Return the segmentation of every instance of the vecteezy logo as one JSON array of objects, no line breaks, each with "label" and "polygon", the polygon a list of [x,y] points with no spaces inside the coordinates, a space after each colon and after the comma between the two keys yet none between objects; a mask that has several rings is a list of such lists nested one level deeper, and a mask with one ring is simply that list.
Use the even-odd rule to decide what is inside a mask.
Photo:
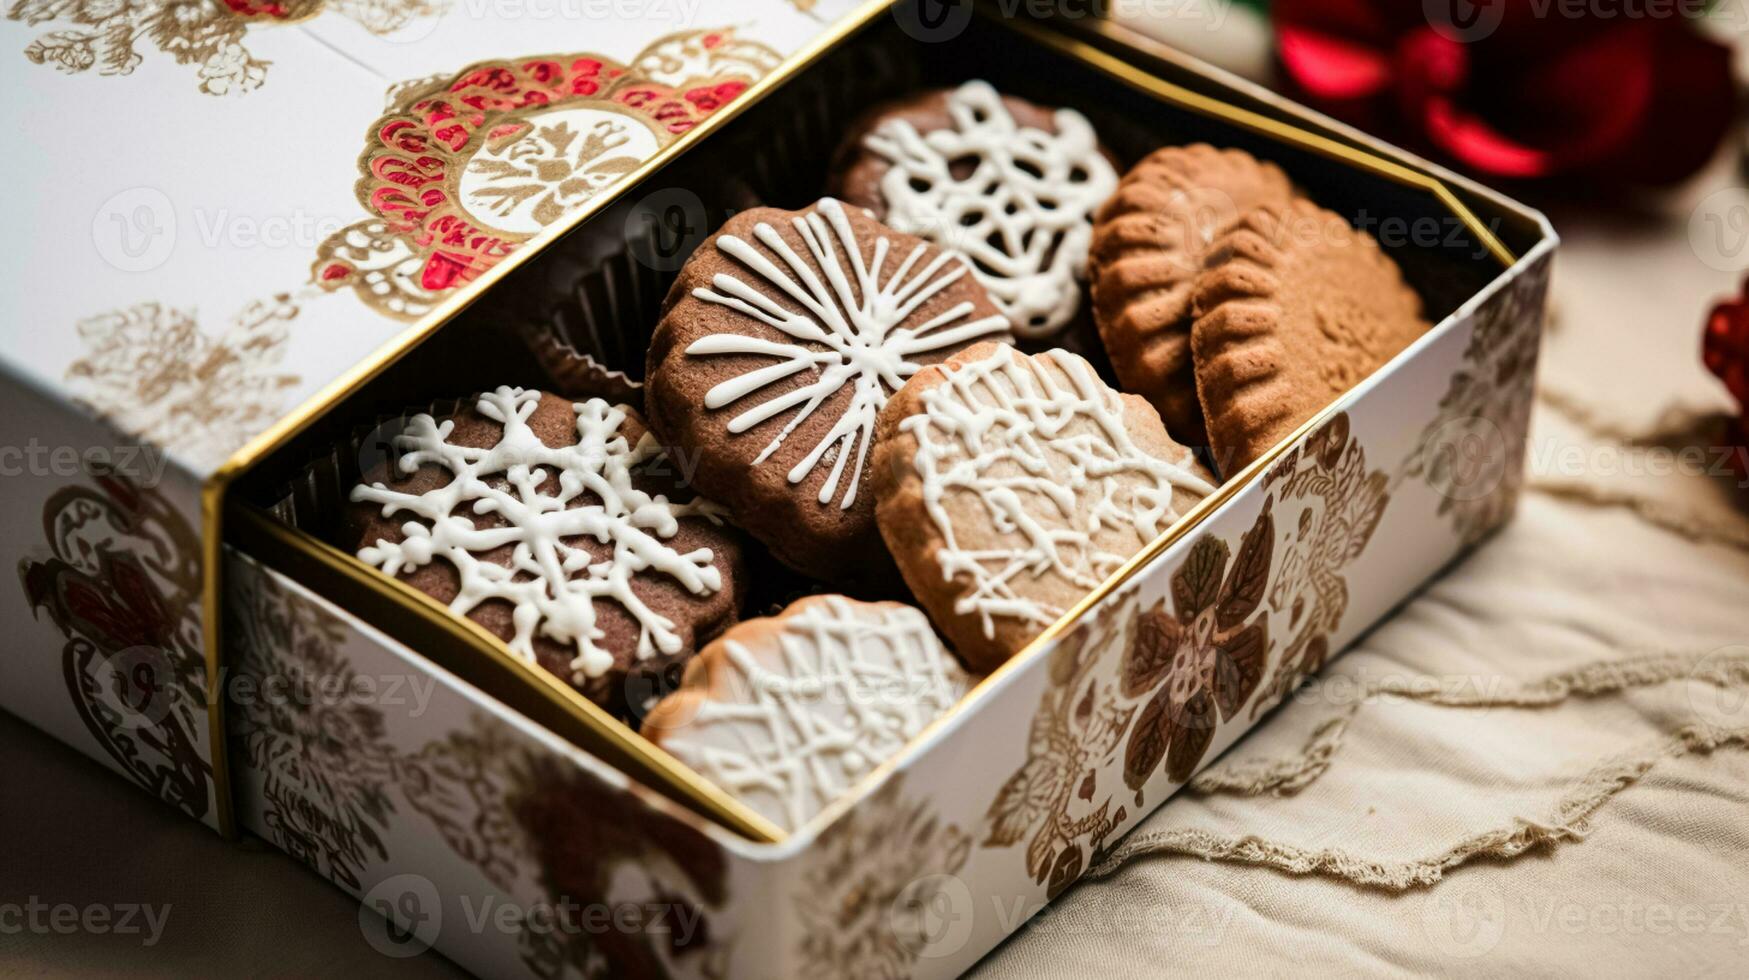
[{"label": "vecteezy logo", "polygon": [[972,0],[911,0],[894,5],[893,15],[901,30],[915,40],[926,43],[945,42],[958,37],[970,23]]},{"label": "vecteezy logo", "polygon": [[384,956],[403,958],[419,955],[434,945],[441,930],[442,911],[441,900],[432,881],[418,874],[399,874],[381,881],[363,896],[359,912],[360,929],[367,943]]},{"label": "vecteezy logo", "polygon": [[119,192],[100,205],[92,220],[92,240],[99,254],[107,263],[124,272],[142,272],[152,270],[163,264],[173,252],[176,240],[177,222],[175,210],[168,196],[156,188],[138,187]]},{"label": "vecteezy logo", "polygon": [[1472,959],[1484,956],[1497,947],[1505,932],[1505,901],[1496,891],[1473,885],[1455,887],[1448,883],[1436,886],[1428,893],[1423,905],[1422,924],[1424,934],[1432,946],[1445,955],[1459,959]]},{"label": "vecteezy logo", "polygon": [[969,940],[974,926],[974,900],[968,885],[958,875],[932,874],[915,879],[898,892],[889,908],[889,925],[897,941],[920,958],[929,959],[951,956],[963,949]]},{"label": "vecteezy logo", "polygon": [[1739,272],[1749,268],[1749,190],[1742,187],[1728,187],[1715,191],[1704,198],[1690,215],[1688,230],[1691,249],[1702,262],[1714,269],[1726,272]]},{"label": "vecteezy logo", "polygon": [[638,200],[626,217],[624,229],[633,257],[641,264],[656,271],[669,272],[678,270],[709,233],[711,223],[702,200],[692,191],[682,188],[668,188],[654,192]]},{"label": "vecteezy logo", "polygon": [[1486,38],[1498,28],[1504,16],[1506,0],[1423,0],[1423,10],[1425,18],[1434,31],[1449,40],[1459,43],[1471,43]]}]

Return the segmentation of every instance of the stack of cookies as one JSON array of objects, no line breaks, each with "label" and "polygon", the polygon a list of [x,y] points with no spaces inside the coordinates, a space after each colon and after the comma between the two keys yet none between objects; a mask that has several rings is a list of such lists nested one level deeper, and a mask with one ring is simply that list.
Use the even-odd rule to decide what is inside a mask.
[{"label": "stack of cookies", "polygon": [[[654,327],[641,387],[582,399],[504,386],[481,393],[446,418],[417,414],[396,442],[399,456],[354,490],[347,533],[359,558],[464,614],[783,828],[797,828],[888,758],[1213,491],[1426,331],[1418,298],[1372,238],[1302,196],[1283,172],[1242,152],[1199,145],[1159,149],[1122,174],[1082,114],[1034,105],[975,82],[879,108],[855,125],[836,158],[828,196],[796,212],[757,207],[734,216],[681,269]],[[762,561],[790,570],[802,597],[767,616],[739,620]],[[1109,354],[1110,377],[1077,351]]]}]

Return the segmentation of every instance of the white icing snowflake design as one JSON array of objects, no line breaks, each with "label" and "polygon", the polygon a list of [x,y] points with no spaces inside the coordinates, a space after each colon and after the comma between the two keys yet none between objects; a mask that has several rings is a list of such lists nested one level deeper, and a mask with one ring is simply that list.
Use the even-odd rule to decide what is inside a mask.
[{"label": "white icing snowflake design", "polygon": [[[1055,133],[1019,125],[989,83],[971,80],[949,94],[946,103],[954,127],[922,133],[904,119],[890,119],[865,138],[864,145],[891,163],[879,186],[889,209],[885,219],[895,229],[916,234],[968,256],[975,274],[1021,336],[1034,339],[1051,336],[1070,322],[1079,307],[1095,209],[1116,190],[1118,176],[1099,148],[1096,133],[1083,115],[1063,108],[1055,113]],[[968,159],[977,161],[971,174],[956,178],[951,166]]]},{"label": "white icing snowflake design", "polygon": [[[848,466],[850,475],[840,505],[847,510],[854,502],[878,414],[890,394],[922,367],[911,358],[992,335],[1008,336],[1008,322],[999,315],[970,319],[973,303],[962,302],[921,323],[907,324],[919,307],[967,273],[963,260],[942,250],[923,263],[929,245],[920,242],[885,275],[891,243],[885,236],[876,239],[869,261],[840,202],[826,197],[807,214],[790,219],[820,273],[767,222],[759,222],[752,232],[761,249],[735,235],[719,235],[715,247],[758,273],[766,286],[803,308],[794,312],[767,292],[732,274],[717,273],[710,288],[694,289],[696,299],[729,307],[794,339],[794,343],[732,333],[718,333],[695,340],[684,352],[689,356],[733,354],[772,358],[776,362],[713,386],[705,395],[705,407],[719,410],[797,374],[812,373],[813,380],[746,409],[728,422],[728,431],[736,435],[793,409],[795,413],[753,462],[758,466],[778,450],[788,436],[848,384],[854,386],[850,401],[832,428],[786,476],[790,483],[801,483],[830,452],[837,455],[817,498],[823,505],[834,498]],[[846,270],[838,250],[850,260]]]},{"label": "white icing snowflake design", "polygon": [[[663,453],[648,431],[633,447],[619,431],[629,409],[596,399],[575,403],[578,444],[556,448],[545,445],[526,422],[541,400],[540,391],[504,387],[479,395],[476,410],[504,427],[500,442],[487,450],[448,443],[455,422],[418,414],[394,441],[402,473],[433,463],[454,475],[449,484],[415,496],[378,483],[353,489],[352,500],[379,503],[386,518],[404,512],[415,518],[402,526],[403,542],[380,541],[357,552],[360,559],[392,577],[440,558],[455,566],[462,584],[449,609],[462,616],[487,600],[504,600],[514,607],[511,650],[532,661],[535,633],[575,647],[572,682],[600,677],[613,665],[613,655],[596,644],[604,635],[596,624],[596,601],[612,599],[640,623],[639,659],[678,651],[682,642],[671,621],[649,608],[633,590],[634,577],[649,571],[669,576],[695,595],[710,595],[723,588],[710,548],[680,554],[663,541],[677,534],[679,517],[700,516],[720,523],[722,508],[702,498],[680,505],[634,487],[633,470]],[[580,536],[613,546],[612,557],[604,561],[566,542]],[[509,567],[479,560],[476,556],[507,545],[515,546]],[[456,511],[464,508],[477,515],[499,515],[507,526],[482,528]],[[588,495],[600,503],[573,504]]]},{"label": "white icing snowflake design", "polygon": [[712,781],[792,831],[802,825],[958,701],[972,681],[941,644],[924,614],[912,608],[854,603],[840,596],[825,596],[780,619],[777,666],[768,650],[758,654],[732,639],[723,644],[733,671],[730,687],[734,700],[705,699],[685,727],[665,743]]},{"label": "white icing snowflake design", "polygon": [[[985,636],[993,636],[995,616],[1048,625],[1064,613],[1015,585],[1052,572],[1085,590],[1097,586],[1136,552],[1103,550],[1098,534],[1127,526],[1142,544],[1153,539],[1180,517],[1172,502],[1179,488],[1205,497],[1215,489],[1195,473],[1189,450],[1177,464],[1157,458],[1138,447],[1124,424],[1124,404],[1084,359],[1060,349],[1031,358],[1005,346],[985,358],[946,372],[945,381],[921,394],[922,410],[900,423],[919,443],[915,460],[926,508],[944,543],[937,554],[944,582],[964,574],[973,587],[956,601],[956,613],[979,615]],[[958,507],[973,499],[1002,543],[989,549],[962,546],[946,505],[951,496]]]}]

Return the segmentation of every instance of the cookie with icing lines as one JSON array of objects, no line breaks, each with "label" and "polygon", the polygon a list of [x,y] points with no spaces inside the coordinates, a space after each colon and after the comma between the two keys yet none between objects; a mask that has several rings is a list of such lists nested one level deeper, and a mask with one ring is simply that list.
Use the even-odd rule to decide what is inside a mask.
[{"label": "cookie with icing lines", "polygon": [[800,599],[775,616],[742,622],[711,643],[688,665],[680,688],[662,700],[643,722],[642,733],[696,771],[784,829],[794,831],[894,753],[961,698],[974,681],[942,646],[927,618],[917,609],[895,602],[861,602],[837,595],[816,595]]},{"label": "cookie with icing lines", "polygon": [[1302,199],[1254,210],[1211,243],[1205,269],[1195,284],[1192,342],[1196,381],[1216,467],[1228,477],[1253,461],[1428,330],[1419,295],[1405,282],[1398,266],[1365,231],[1353,229],[1343,217]]},{"label": "cookie with icing lines", "polygon": [[1241,150],[1195,145],[1158,149],[1129,170],[1096,216],[1090,254],[1090,279],[1096,325],[1121,386],[1148,399],[1160,412],[1172,434],[1190,445],[1207,445],[1191,358],[1192,292],[1212,239],[1225,227],[1256,206],[1287,203],[1295,195],[1287,176],[1275,165],[1260,161]]},{"label": "cookie with icing lines", "polygon": [[662,673],[673,669],[737,619],[743,580],[741,546],[721,507],[692,493],[635,410],[596,399],[575,401],[539,391],[504,386],[469,399],[452,418],[414,415],[391,443],[397,457],[373,468],[353,490],[345,520],[359,559],[384,573],[401,579],[503,639],[514,653],[561,677],[593,701],[619,714],[647,707],[628,703],[628,679],[651,675],[630,688],[654,690]]},{"label": "cookie with icing lines", "polygon": [[954,89],[933,91],[877,107],[853,127],[837,155],[832,177],[834,192],[849,203],[867,208],[885,223],[961,252],[972,261],[974,272],[1024,341],[1053,337],[1076,319],[1081,306],[1093,212],[1117,187],[1117,172],[1088,119],[1071,109],[1050,109],[998,92],[985,81],[969,81]]},{"label": "cookie with icing lines", "polygon": [[1172,439],[1147,401],[1107,387],[1084,359],[1061,350],[1029,356],[1007,346],[978,345],[916,375],[882,412],[875,463],[878,524],[908,584],[970,670],[987,672],[1007,660],[1214,489],[1214,477],[1187,449]]},{"label": "cookie with icing lines", "polygon": [[667,298],[649,350],[645,398],[652,425],[675,450],[701,492],[727,506],[737,522],[786,564],[802,573],[844,586],[895,581],[875,524],[866,473],[876,417],[890,395],[918,370],[980,340],[1010,340],[1008,324],[962,259],[916,237],[893,231],[861,211],[827,198],[797,213],[761,207],[735,215],[689,258]]}]

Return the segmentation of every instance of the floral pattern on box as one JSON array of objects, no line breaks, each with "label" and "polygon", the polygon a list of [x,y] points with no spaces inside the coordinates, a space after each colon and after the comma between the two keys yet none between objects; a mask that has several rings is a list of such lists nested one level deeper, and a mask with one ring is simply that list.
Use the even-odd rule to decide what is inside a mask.
[{"label": "floral pattern on box", "polygon": [[105,76],[129,75],[145,60],[139,49],[147,43],[179,64],[196,66],[198,90],[209,95],[244,94],[263,85],[270,63],[255,58],[245,45],[247,30],[256,25],[296,23],[331,8],[376,35],[392,34],[417,19],[439,16],[449,10],[449,0],[15,0],[6,17],[33,26],[57,22],[66,25],[38,36],[23,51],[29,61],[71,74],[94,70]]},{"label": "floral pattern on box", "polygon": [[1511,516],[1523,484],[1528,423],[1535,392],[1535,370],[1552,261],[1546,257],[1527,269],[1478,309],[1462,365],[1452,377],[1435,418],[1428,424],[1398,477],[1419,478],[1442,497],[1437,514],[1448,519],[1465,545],[1479,541]]},{"label": "floral pattern on box", "polygon": [[538,233],[564,218],[740,94],[780,63],[779,54],[726,28],[685,32],[661,38],[626,64],[592,53],[536,56],[476,64],[453,75],[394,88],[388,112],[371,127],[355,193],[371,217],[336,232],[320,245],[311,275],[327,289],[347,288],[385,315],[413,318],[429,311],[448,292],[470,282]]},{"label": "floral pattern on box", "polygon": [[425,831],[407,826],[401,814],[410,812],[436,830],[446,845],[505,897],[549,907],[633,904],[690,909],[697,925],[688,931],[527,929],[515,936],[522,961],[533,976],[621,977],[654,980],[670,975],[669,964],[717,957],[707,914],[726,900],[726,861],[719,847],[619,777],[611,783],[567,757],[544,749],[503,721],[477,710],[463,713],[457,729],[407,748],[395,734],[397,719],[359,692],[381,689],[359,684],[361,671],[340,649],[350,626],[247,559],[229,564],[225,634],[234,672],[230,726],[233,765],[256,786],[261,833],[313,869],[357,894],[395,862],[394,842],[418,838]]},{"label": "floral pattern on box", "polygon": [[791,901],[802,928],[797,954],[801,976],[867,980],[910,977],[920,953],[930,942],[928,918],[946,877],[960,872],[970,853],[972,836],[940,816],[933,802],[907,794],[903,773],[893,775],[854,809],[826,828],[807,857],[801,887]]},{"label": "floral pattern on box", "polygon": [[1054,899],[1096,861],[1108,841],[1202,769],[1220,735],[1251,726],[1260,709],[1275,704],[1304,674],[1321,666],[1348,604],[1344,571],[1366,548],[1389,500],[1384,472],[1370,469],[1346,413],[1339,413],[1275,463],[1259,482],[1263,500],[1249,527],[1236,535],[1207,531],[1193,538],[1168,576],[1162,568],[1126,584],[1057,644],[1051,655],[1047,684],[1033,718],[1025,764],[1009,777],[987,809],[983,848],[1002,848],[1027,840],[1025,870]]},{"label": "floral pattern on box", "polygon": [[1116,681],[1100,671],[1107,651],[1124,648],[1136,620],[1136,591],[1130,586],[1107,614],[1088,619],[1066,635],[1052,652],[1048,670],[1049,683],[1028,731],[1026,763],[1008,779],[986,813],[982,847],[1007,847],[1026,839],[1025,865],[1029,876],[1053,897],[1079,877],[1106,840],[1130,815],[1123,803],[1113,808],[1110,787],[1101,795],[1101,777],[1111,766],[1138,707],[1119,699]]},{"label": "floral pattern on box", "polygon": [[121,477],[98,477],[95,486],[73,485],[57,490],[45,504],[42,518],[51,557],[20,562],[19,574],[31,610],[46,614],[63,634],[62,671],[69,696],[83,724],[111,761],[138,785],[195,818],[206,819],[212,806],[212,773],[204,741],[208,720],[199,604],[202,584],[198,535],[165,497]]},{"label": "floral pattern on box", "polygon": [[301,382],[297,376],[279,371],[298,306],[285,294],[249,304],[219,333],[203,331],[193,312],[149,302],[87,318],[76,325],[88,352],[69,367],[66,374],[84,407],[141,441],[179,453],[198,467],[217,466],[246,441],[282,417],[284,393]]}]

